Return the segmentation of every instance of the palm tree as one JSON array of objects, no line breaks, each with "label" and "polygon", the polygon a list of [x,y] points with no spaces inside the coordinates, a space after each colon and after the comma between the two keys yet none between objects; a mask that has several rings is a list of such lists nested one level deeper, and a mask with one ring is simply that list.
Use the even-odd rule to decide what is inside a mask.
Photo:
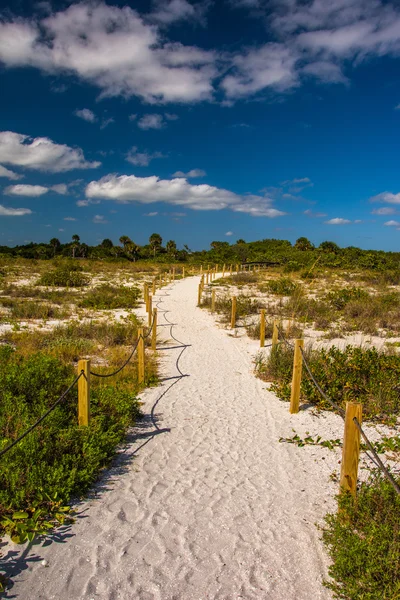
[{"label": "palm tree", "polygon": [[128,236],[124,235],[119,238],[119,241],[123,246],[125,248],[127,244],[132,243],[131,239]]},{"label": "palm tree", "polygon": [[79,247],[80,243],[80,239],[79,235],[75,234],[72,237],[73,242],[72,245],[72,257],[75,258],[76,251]]},{"label": "palm tree", "polygon": [[149,242],[151,247],[153,251],[153,255],[155,256],[157,251],[161,248],[162,242],[162,238],[159,234],[155,233],[153,233],[149,238]]},{"label": "palm tree", "polygon": [[61,246],[60,240],[56,238],[52,238],[49,243],[52,247],[53,249],[53,256],[57,255],[56,254],[57,249]]},{"label": "palm tree", "polygon": [[166,247],[167,253],[173,256],[173,258],[175,258],[177,249],[176,243],[174,240],[170,240],[166,243]]}]

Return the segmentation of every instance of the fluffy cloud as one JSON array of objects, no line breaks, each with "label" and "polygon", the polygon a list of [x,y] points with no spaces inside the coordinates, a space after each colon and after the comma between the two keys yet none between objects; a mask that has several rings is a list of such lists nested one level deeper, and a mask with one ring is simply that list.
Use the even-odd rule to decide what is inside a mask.
[{"label": "fluffy cloud", "polygon": [[49,191],[47,187],[38,185],[20,184],[9,186],[4,190],[4,194],[31,197],[37,197],[41,196],[45,194]]},{"label": "fluffy cloud", "polygon": [[326,213],[318,212],[313,212],[312,210],[308,209],[304,211],[304,214],[311,218],[319,218],[326,217],[327,215]]},{"label": "fluffy cloud", "polygon": [[98,224],[105,224],[109,222],[107,221],[106,221],[104,216],[102,215],[95,215],[93,219],[92,220],[93,223]]},{"label": "fluffy cloud", "polygon": [[350,224],[351,222],[350,220],[342,218],[333,218],[325,222],[326,224],[335,225],[341,225]]},{"label": "fluffy cloud", "polygon": [[56,144],[48,138],[30,138],[29,136],[9,131],[2,131],[0,134],[0,163],[24,167],[28,169],[51,172],[63,172],[75,169],[95,168],[100,166],[101,162],[89,162],[85,160],[82,150],[79,148],[72,148],[66,145]]},{"label": "fluffy cloud", "polygon": [[149,204],[157,202],[164,202],[168,204],[185,206],[194,210],[220,210],[228,208],[236,212],[242,212],[257,216],[276,217],[286,214],[270,206],[272,202],[271,198],[252,195],[240,195],[230,191],[205,184],[193,185],[183,178],[177,178],[170,180],[162,180],[155,176],[143,178],[124,175],[120,176],[109,175],[97,181],[90,182],[86,188],[86,195],[89,202],[105,199],[123,203],[135,202],[145,204]]},{"label": "fluffy cloud", "polygon": [[167,42],[155,26],[147,23],[136,11],[126,6],[121,8],[100,2],[96,3],[80,2],[38,21],[14,18],[0,24],[0,59],[7,67],[30,66],[36,67],[47,73],[63,73],[72,74],[99,87],[102,91],[103,96],[137,96],[149,102],[190,102],[210,99],[212,95],[212,79],[216,74],[214,53],[175,42]]},{"label": "fluffy cloud", "polygon": [[0,177],[9,178],[7,179],[13,180],[17,180],[23,178],[23,175],[18,174],[0,165]]},{"label": "fluffy cloud", "polygon": [[397,212],[396,208],[392,207],[380,207],[382,208],[374,209],[371,214],[380,215],[389,215],[394,214]]},{"label": "fluffy cloud", "polygon": [[138,148],[135,146],[133,146],[126,156],[126,160],[132,164],[136,166],[148,166],[153,159],[164,158],[164,155],[160,152],[156,152],[150,153],[146,151],[142,152],[138,152]]},{"label": "fluffy cloud", "polygon": [[91,123],[95,123],[97,121],[97,117],[94,112],[89,109],[85,108],[79,110],[78,109],[74,111],[75,116],[76,116],[86,121]]},{"label": "fluffy cloud", "polygon": [[62,220],[67,221],[77,221],[77,219],[73,217],[66,217]]},{"label": "fluffy cloud", "polygon": [[379,194],[370,198],[370,202],[379,202],[391,204],[400,204],[400,193],[395,194],[391,192],[383,192]]},{"label": "fluffy cloud", "polygon": [[0,216],[22,216],[30,214],[32,214],[31,210],[27,208],[9,208],[5,207],[2,205],[0,205]]},{"label": "fluffy cloud", "polygon": [[384,223],[385,226],[394,227],[400,227],[400,222],[393,220],[391,220]]},{"label": "fluffy cloud", "polygon": [[196,4],[191,4],[185,0],[170,0],[167,2],[161,0],[157,2],[156,9],[149,15],[149,19],[162,25],[169,25],[175,22],[186,20],[200,22],[201,24],[205,24],[204,15],[208,8],[208,2],[199,2]]},{"label": "fluffy cloud", "polygon": [[164,126],[164,122],[162,114],[145,114],[138,122],[138,127],[144,130],[153,129],[160,129]]},{"label": "fluffy cloud", "polygon": [[193,169],[185,173],[181,171],[176,171],[173,175],[173,177],[184,178],[195,178],[202,177],[206,176],[206,172],[204,170],[200,169]]},{"label": "fluffy cloud", "polygon": [[225,234],[225,236],[229,236],[228,237],[233,235],[233,232],[231,231],[227,231]]}]

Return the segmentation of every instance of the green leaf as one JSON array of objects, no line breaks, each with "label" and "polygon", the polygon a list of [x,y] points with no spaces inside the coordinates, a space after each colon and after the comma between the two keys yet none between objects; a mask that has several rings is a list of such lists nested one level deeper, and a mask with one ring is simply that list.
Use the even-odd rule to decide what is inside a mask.
[{"label": "green leaf", "polygon": [[27,519],[29,516],[27,512],[22,511],[18,511],[18,512],[13,513],[13,519]]}]

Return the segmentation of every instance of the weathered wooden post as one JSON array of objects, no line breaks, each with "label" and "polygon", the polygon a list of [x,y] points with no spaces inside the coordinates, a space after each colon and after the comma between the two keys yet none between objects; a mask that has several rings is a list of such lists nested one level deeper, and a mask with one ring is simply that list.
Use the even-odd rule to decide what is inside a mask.
[{"label": "weathered wooden post", "polygon": [[265,309],[261,309],[260,316],[260,347],[264,347],[265,345]]},{"label": "weathered wooden post", "polygon": [[225,276],[226,265],[224,263],[223,266],[222,277],[226,277]]},{"label": "weathered wooden post", "polygon": [[152,341],[151,346],[153,351],[156,351],[157,335],[157,308],[153,308],[153,322],[152,337]]},{"label": "weathered wooden post", "polygon": [[232,302],[231,321],[231,327],[232,329],[235,328],[236,324],[236,316],[237,300],[236,296],[233,296],[232,298]]},{"label": "weathered wooden post", "polygon": [[278,323],[279,322],[275,319],[274,318],[273,325],[272,346],[273,349],[276,345],[277,345],[279,336]]},{"label": "weathered wooden post", "polygon": [[204,273],[203,272],[203,266],[201,263],[200,268],[200,274]]},{"label": "weathered wooden post", "polygon": [[143,333],[143,328],[138,328],[138,347],[137,345],[138,352],[138,383],[143,385],[145,376],[145,347]]},{"label": "weathered wooden post", "polygon": [[185,278],[185,268],[183,265],[182,270],[182,278]]},{"label": "weathered wooden post", "polygon": [[173,281],[175,281],[175,267],[173,267]]},{"label": "weathered wooden post", "polygon": [[146,281],[143,285],[143,293],[144,301],[146,305],[146,310],[147,308],[147,301],[148,289],[148,285]]},{"label": "weathered wooden post", "polygon": [[159,284],[161,288],[162,285],[162,275],[160,271],[159,276]]},{"label": "weathered wooden post", "polygon": [[151,326],[152,314],[152,297],[149,293],[148,308],[148,324],[149,328]]},{"label": "weathered wooden post", "polygon": [[302,354],[301,350],[304,344],[304,340],[300,339],[295,340],[295,345],[293,367],[292,385],[291,389],[290,410],[290,414],[295,414],[299,412],[300,389],[302,373]]},{"label": "weathered wooden post", "polygon": [[232,276],[232,263],[230,266],[230,276]]},{"label": "weathered wooden post", "polygon": [[361,403],[351,402],[346,402],[346,408],[344,430],[341,467],[340,484],[341,489],[349,492],[354,496],[356,495],[357,481],[359,460],[360,448],[360,432],[353,419],[356,418],[361,426],[362,418],[362,407]]},{"label": "weathered wooden post", "polygon": [[154,278],[153,281],[152,288],[152,292],[153,296],[155,295],[156,291],[156,278]]},{"label": "weathered wooden post", "polygon": [[207,269],[206,276],[206,285],[208,285],[209,281],[209,272]]},{"label": "weathered wooden post", "polygon": [[211,301],[211,311],[214,312],[215,312],[215,289],[212,290]]},{"label": "weathered wooden post", "polygon": [[202,289],[202,287],[201,282],[198,287],[198,304],[196,305],[201,306]]},{"label": "weathered wooden post", "polygon": [[78,361],[78,374],[83,373],[78,382],[78,424],[81,426],[88,426],[90,419],[90,359],[83,359]]}]

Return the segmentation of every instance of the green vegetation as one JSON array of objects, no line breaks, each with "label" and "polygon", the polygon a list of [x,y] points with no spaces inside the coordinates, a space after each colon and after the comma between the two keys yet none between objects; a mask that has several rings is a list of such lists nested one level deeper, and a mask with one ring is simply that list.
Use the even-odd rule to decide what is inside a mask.
[{"label": "green vegetation", "polygon": [[[311,371],[323,390],[335,403],[344,408],[346,401],[358,401],[363,404],[363,419],[373,419],[392,424],[400,413],[400,395],[398,385],[400,370],[400,362],[398,356],[378,351],[374,348],[366,349],[358,347],[347,346],[343,351],[336,348],[313,350],[306,350],[306,359]],[[271,388],[281,399],[289,402],[293,359],[293,351],[282,344],[276,347],[266,359],[258,361],[257,368],[258,374],[263,380],[272,382]],[[320,394],[304,370],[301,386],[301,398],[305,401],[325,410],[331,410],[331,406]]]},{"label": "green vegetation", "polygon": [[137,287],[115,286],[108,284],[104,284],[87,292],[84,298],[80,301],[79,306],[92,309],[114,309],[125,308],[130,309],[136,307],[140,292]]},{"label": "green vegetation", "polygon": [[394,600],[400,597],[400,529],[399,524],[400,498],[386,479],[379,478],[360,485],[356,501],[348,494],[340,494],[338,512],[327,516],[323,536],[333,562],[329,570],[333,580],[325,585],[334,592],[334,597],[346,600]]},{"label": "green vegetation", "polygon": [[61,265],[54,270],[43,273],[37,282],[37,285],[44,286],[69,287],[82,287],[88,285],[89,281],[89,277],[82,273],[82,268],[79,264],[73,263],[68,263]]}]

